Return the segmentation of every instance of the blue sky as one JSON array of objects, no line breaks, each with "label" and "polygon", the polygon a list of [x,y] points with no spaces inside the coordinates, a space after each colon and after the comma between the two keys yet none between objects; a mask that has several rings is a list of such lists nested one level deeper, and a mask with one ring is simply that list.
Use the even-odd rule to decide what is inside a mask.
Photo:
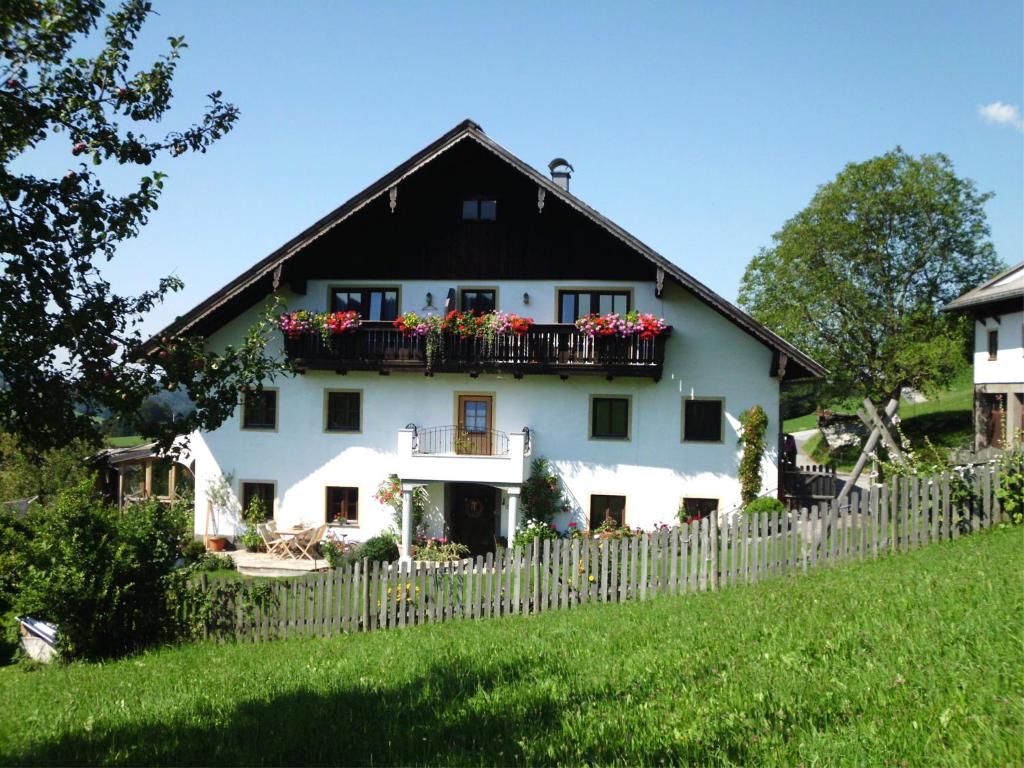
[{"label": "blue sky", "polygon": [[573,192],[728,298],[734,300],[745,265],[770,236],[848,162],[863,160],[899,145],[913,153],[946,152],[959,172],[997,195],[987,208],[996,250],[1007,263],[1024,259],[1024,126],[1012,107],[1024,107],[1024,3],[1012,2],[645,3],[489,3],[195,2],[156,0],[158,14],[149,22],[140,50],[153,56],[169,34],[184,34],[189,44],[175,84],[177,118],[197,116],[206,92],[219,87],[243,112],[238,128],[207,154],[164,163],[169,179],[161,207],[139,239],[125,246],[107,272],[116,288],[136,293],[173,270],[188,286],[152,315],[149,331],[172,319],[465,117],[478,121],[489,135],[539,169],[557,155],[574,163]]}]

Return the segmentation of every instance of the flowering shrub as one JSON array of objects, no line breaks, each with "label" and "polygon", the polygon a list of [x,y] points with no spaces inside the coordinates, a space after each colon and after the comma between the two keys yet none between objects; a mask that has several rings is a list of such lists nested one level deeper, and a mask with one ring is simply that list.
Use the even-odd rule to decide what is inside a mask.
[{"label": "flowering shrub", "polygon": [[531,518],[549,523],[557,514],[570,511],[571,507],[560,480],[551,468],[549,463],[544,457],[537,457],[531,463],[531,474],[522,487],[521,499],[524,518]]},{"label": "flowering shrub", "polygon": [[414,312],[406,312],[393,321],[393,326],[408,336],[425,337],[426,364],[430,367],[439,356],[443,357],[445,347],[444,338],[448,335],[463,339],[480,338],[484,340],[486,349],[492,349],[495,339],[500,336],[514,334],[525,334],[533,324],[533,319],[519,316],[513,313],[490,312],[479,315],[472,311],[453,310],[443,317],[435,315],[419,315]]},{"label": "flowering shrub", "polygon": [[547,523],[536,520],[530,519],[520,524],[515,534],[513,541],[513,546],[518,547],[524,547],[532,545],[534,540],[555,540],[563,538],[553,523]]},{"label": "flowering shrub", "polygon": [[[387,506],[391,507],[395,529],[401,532],[402,522],[402,496],[401,481],[397,475],[391,473],[379,486],[373,497],[376,501]],[[429,501],[429,496],[424,486],[416,486],[412,493],[412,509],[414,534],[419,532],[422,528],[427,505]]]},{"label": "flowering shrub", "polygon": [[450,541],[444,537],[432,537],[417,544],[413,558],[420,561],[439,562],[451,562],[460,560],[468,556],[470,552],[469,548],[461,543]]},{"label": "flowering shrub", "polygon": [[575,324],[577,329],[586,335],[592,337],[599,337],[618,336],[624,338],[632,336],[638,336],[644,340],[652,339],[659,335],[666,329],[667,325],[663,319],[656,318],[653,314],[639,312],[633,310],[623,315],[613,313],[602,315],[592,314],[576,320]]},{"label": "flowering shrub", "polygon": [[295,338],[312,331],[316,331],[328,342],[332,336],[354,331],[361,325],[361,317],[358,312],[352,310],[343,312],[321,313],[312,313],[305,310],[298,310],[290,313],[283,313],[278,320],[278,327],[289,338]]}]

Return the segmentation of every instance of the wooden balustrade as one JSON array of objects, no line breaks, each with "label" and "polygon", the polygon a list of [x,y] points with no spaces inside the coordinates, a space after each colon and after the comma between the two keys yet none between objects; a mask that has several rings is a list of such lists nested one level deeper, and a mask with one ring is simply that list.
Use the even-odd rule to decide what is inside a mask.
[{"label": "wooden balustrade", "polygon": [[418,370],[428,374],[443,372],[511,372],[517,376],[534,373],[564,375],[588,373],[610,376],[644,376],[659,380],[662,374],[668,329],[654,339],[586,336],[570,324],[533,325],[527,333],[503,335],[490,340],[481,337],[463,338],[447,333],[428,361],[427,338],[405,334],[386,322],[364,322],[357,330],[325,339],[315,332],[285,337],[285,350],[289,359],[298,369],[359,370]]}]

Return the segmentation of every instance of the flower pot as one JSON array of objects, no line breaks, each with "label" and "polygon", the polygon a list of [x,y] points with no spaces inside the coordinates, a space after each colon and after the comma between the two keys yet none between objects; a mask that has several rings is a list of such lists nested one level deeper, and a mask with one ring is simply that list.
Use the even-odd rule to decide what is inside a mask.
[{"label": "flower pot", "polygon": [[207,542],[208,549],[212,552],[221,552],[225,550],[227,539],[221,536],[215,536],[209,538]]}]

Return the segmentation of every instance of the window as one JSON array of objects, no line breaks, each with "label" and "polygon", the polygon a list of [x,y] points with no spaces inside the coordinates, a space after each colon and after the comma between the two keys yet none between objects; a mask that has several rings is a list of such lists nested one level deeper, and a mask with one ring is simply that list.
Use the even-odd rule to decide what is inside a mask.
[{"label": "window", "polygon": [[688,522],[705,518],[718,509],[718,500],[707,498],[684,498],[683,503],[685,516],[680,522]]},{"label": "window", "polygon": [[494,311],[496,308],[496,289],[477,289],[462,289],[460,292],[460,309],[463,311],[474,311],[479,314]]},{"label": "window", "polygon": [[361,391],[327,391],[325,407],[325,430],[333,432],[359,432],[361,428]]},{"label": "window", "polygon": [[590,437],[597,439],[606,439],[629,440],[629,409],[630,401],[628,397],[591,397],[591,421]]},{"label": "window", "polygon": [[989,330],[987,335],[988,355],[988,360],[996,360],[997,358],[999,344],[998,339],[998,330]]},{"label": "window", "polygon": [[559,316],[559,323],[571,323],[580,318],[592,314],[608,314],[613,312],[623,314],[631,310],[630,292],[626,290],[560,290],[558,294]]},{"label": "window", "polygon": [[170,496],[170,474],[172,464],[170,458],[161,458],[152,462],[151,477],[151,486],[150,491],[151,495],[159,497],[166,497]]},{"label": "window", "polygon": [[363,319],[373,321],[392,321],[398,316],[398,288],[339,287],[331,289],[331,312],[354,311],[358,312]]},{"label": "window", "polygon": [[492,221],[496,220],[496,200],[490,199],[469,199],[463,200],[462,213],[463,220],[471,220]]},{"label": "window", "polygon": [[266,521],[274,517],[274,508],[275,486],[273,482],[251,482],[243,481],[241,485],[242,497],[242,506],[243,514],[249,509],[254,499],[259,499],[263,507],[265,517]]},{"label": "window", "polygon": [[690,399],[686,398],[683,405],[683,442],[721,442],[723,438],[723,399]]},{"label": "window", "polygon": [[277,425],[276,419],[277,415],[277,390],[263,390],[261,391],[250,391],[246,393],[244,398],[242,428],[247,429],[276,429]]},{"label": "window", "polygon": [[358,488],[352,487],[345,487],[327,486],[326,491],[326,521],[352,525],[358,525]]},{"label": "window", "polygon": [[590,528],[595,529],[609,521],[613,521],[616,527],[621,527],[624,523],[625,496],[609,495],[590,495]]}]

